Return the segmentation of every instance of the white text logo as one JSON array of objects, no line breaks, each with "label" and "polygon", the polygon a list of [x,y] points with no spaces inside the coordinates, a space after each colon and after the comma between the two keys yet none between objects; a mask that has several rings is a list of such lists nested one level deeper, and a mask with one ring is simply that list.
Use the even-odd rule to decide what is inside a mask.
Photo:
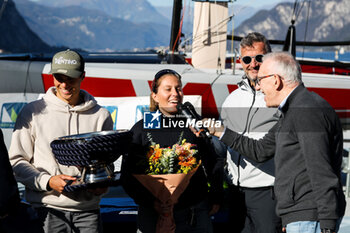
[{"label": "white text logo", "polygon": [[60,58],[55,58],[54,61],[55,64],[68,64],[73,65],[77,64],[77,61],[75,60],[65,59],[62,57],[58,57]]}]

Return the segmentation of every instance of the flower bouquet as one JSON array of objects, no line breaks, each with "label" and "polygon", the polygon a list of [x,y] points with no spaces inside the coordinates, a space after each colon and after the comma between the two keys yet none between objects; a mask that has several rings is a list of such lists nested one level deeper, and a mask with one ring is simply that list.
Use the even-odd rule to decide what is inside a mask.
[{"label": "flower bouquet", "polygon": [[176,204],[180,195],[181,195],[188,185],[192,176],[196,171],[200,164],[194,156],[199,151],[192,148],[196,145],[189,143],[184,139],[179,143],[175,144],[171,147],[167,148],[160,148],[159,144],[152,144],[147,154],[149,165],[145,175],[134,175],[138,181],[144,185],[156,198],[155,209],[159,214],[156,233],[163,233],[165,232],[170,233],[175,232],[175,222],[173,218],[173,210],[174,204]]}]

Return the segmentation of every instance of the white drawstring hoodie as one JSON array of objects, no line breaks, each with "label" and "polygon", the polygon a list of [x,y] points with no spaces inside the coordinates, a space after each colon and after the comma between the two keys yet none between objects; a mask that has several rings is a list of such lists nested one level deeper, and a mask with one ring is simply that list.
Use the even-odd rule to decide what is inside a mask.
[{"label": "white drawstring hoodie", "polygon": [[[250,87],[248,78],[244,78],[241,82],[238,83],[238,88],[227,97],[222,106],[221,116],[226,126],[230,129],[242,133],[244,130],[244,135],[256,139],[261,139],[268,131],[279,120],[273,116],[277,110],[276,108],[267,108],[264,99],[264,94],[258,91],[254,93],[253,89]],[[238,152],[229,149],[227,153],[227,167],[228,177],[234,185],[238,185],[238,180],[241,187],[250,188],[256,188],[274,186],[274,161],[271,159],[263,163],[258,163],[243,156],[239,156]]]},{"label": "white drawstring hoodie", "polygon": [[26,105],[18,116],[13,134],[9,153],[10,161],[14,171],[17,180],[26,186],[26,200],[35,207],[42,206],[70,211],[84,211],[95,210],[99,208],[100,197],[93,194],[87,191],[81,191],[74,193],[64,194],[60,194],[54,190],[48,191],[48,182],[51,176],[62,174],[73,176],[80,176],[79,170],[73,166],[66,166],[58,164],[51,150],[50,143],[55,139],[62,136],[106,130],[112,130],[113,124],[110,114],[107,110],[98,105],[94,97],[85,91],[81,90],[81,94],[84,100],[82,103],[73,107],[61,100],[55,95],[56,87],[51,87],[46,93],[42,99],[30,103]]}]

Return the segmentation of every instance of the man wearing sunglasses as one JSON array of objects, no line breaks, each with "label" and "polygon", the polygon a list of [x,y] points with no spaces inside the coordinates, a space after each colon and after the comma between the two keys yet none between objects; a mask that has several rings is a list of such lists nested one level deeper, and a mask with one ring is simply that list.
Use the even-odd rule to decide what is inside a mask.
[{"label": "man wearing sunglasses", "polygon": [[[229,186],[230,221],[236,232],[253,233],[257,232],[272,233],[281,232],[282,228],[281,222],[274,211],[276,205],[273,192],[274,178],[274,164],[273,160],[269,160],[263,163],[257,163],[247,158],[235,151],[228,149],[227,156],[227,160],[226,173]],[[255,84],[259,69],[263,59],[264,54],[271,52],[271,48],[266,38],[260,33],[254,32],[249,34],[241,40],[240,47],[240,61],[245,73],[241,81],[237,84],[238,88],[227,97],[222,106],[221,117],[225,125],[230,129],[255,139],[262,138],[277,121],[274,115],[277,109],[272,109],[266,108],[263,93],[255,91]]]},{"label": "man wearing sunglasses", "polygon": [[56,161],[51,149],[50,144],[53,140],[63,136],[106,130],[112,130],[113,124],[110,114],[107,110],[98,105],[94,97],[85,91],[80,89],[81,84],[85,78],[84,63],[83,57],[75,51],[67,50],[55,54],[52,60],[51,69],[54,86],[48,89],[43,98],[26,105],[18,116],[12,138],[9,154],[10,160],[17,180],[26,186],[26,200],[35,207],[45,232],[53,233],[58,232],[70,232],[93,233],[102,232],[99,205],[101,195],[107,189],[95,189],[69,193],[64,192],[64,186],[69,182],[75,181],[82,173],[77,167],[61,165]]}]

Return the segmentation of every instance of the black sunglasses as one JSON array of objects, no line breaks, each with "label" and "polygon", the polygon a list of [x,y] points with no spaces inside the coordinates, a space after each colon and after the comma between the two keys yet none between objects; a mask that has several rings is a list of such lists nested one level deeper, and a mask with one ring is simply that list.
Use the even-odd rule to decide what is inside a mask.
[{"label": "black sunglasses", "polygon": [[159,71],[155,74],[154,79],[152,85],[152,91],[155,92],[156,92],[156,84],[157,80],[161,78],[163,76],[167,74],[171,74],[175,76],[180,80],[181,80],[181,75],[179,74],[175,71],[171,69],[164,69]]},{"label": "black sunglasses", "polygon": [[157,80],[161,77],[167,74],[172,74],[176,76],[177,78],[181,79],[181,75],[179,74],[175,71],[171,69],[165,69],[161,70],[155,74],[154,80],[156,81]]},{"label": "black sunglasses", "polygon": [[263,54],[259,54],[255,56],[245,56],[241,58],[243,59],[241,59],[243,62],[244,63],[247,65],[251,63],[253,58],[255,58],[256,62],[261,63],[263,62],[263,59],[264,55]]}]

